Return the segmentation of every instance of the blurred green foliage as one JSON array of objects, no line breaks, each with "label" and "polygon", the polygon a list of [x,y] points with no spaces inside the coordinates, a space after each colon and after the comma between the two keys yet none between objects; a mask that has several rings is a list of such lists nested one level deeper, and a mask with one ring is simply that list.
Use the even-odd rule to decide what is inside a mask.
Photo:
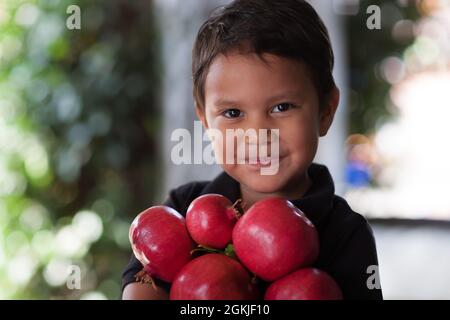
[{"label": "blurred green foliage", "polygon": [[[349,133],[371,134],[387,120],[396,115],[396,111],[389,97],[390,84],[383,78],[381,68],[384,59],[388,57],[397,57],[402,59],[406,48],[414,41],[414,34],[409,34],[408,25],[413,25],[420,15],[415,4],[421,1],[363,0],[359,0],[359,12],[355,15],[348,15],[345,20],[348,47],[347,48],[348,53],[350,88],[349,97]],[[367,8],[373,5],[379,6],[381,15],[381,29],[369,30],[366,26],[366,21],[374,12],[367,13]],[[396,29],[403,33],[404,37],[394,36]]]},{"label": "blurred green foliage", "polygon": [[[131,252],[128,240],[128,229],[131,219],[159,196],[160,170],[157,135],[160,127],[160,113],[157,94],[159,85],[158,36],[155,26],[151,1],[103,0],[99,1],[77,0],[53,0],[19,1],[5,0],[0,3],[0,298],[46,299],[50,298],[75,299],[93,297],[115,299],[120,297],[120,276]],[[68,290],[66,284],[68,265],[80,265],[82,275],[81,290]],[[81,30],[69,30],[66,26],[68,5],[78,5],[81,9]]]}]

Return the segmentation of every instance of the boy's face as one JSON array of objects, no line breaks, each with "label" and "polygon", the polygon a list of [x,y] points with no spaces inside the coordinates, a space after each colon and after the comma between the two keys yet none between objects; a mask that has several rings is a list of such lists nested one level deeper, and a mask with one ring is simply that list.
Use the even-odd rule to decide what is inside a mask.
[{"label": "boy's face", "polygon": [[[258,133],[258,129],[279,129],[279,153],[278,172],[273,175],[262,175],[260,167],[249,164],[238,164],[237,159],[231,164],[222,164],[224,170],[248,189],[261,193],[282,193],[289,194],[305,180],[307,170],[316,153],[319,136],[325,135],[331,124],[339,97],[338,93],[334,93],[331,105],[323,112],[319,112],[319,102],[316,90],[305,66],[300,62],[270,54],[263,54],[266,63],[255,54],[242,55],[235,51],[216,57],[210,66],[205,83],[205,110],[197,109],[197,113],[206,128],[217,129],[226,137],[225,129],[255,129]],[[218,148],[216,144],[214,152],[220,157],[225,154],[225,145]],[[267,151],[271,151],[269,133]],[[235,140],[235,147],[239,143]]]}]

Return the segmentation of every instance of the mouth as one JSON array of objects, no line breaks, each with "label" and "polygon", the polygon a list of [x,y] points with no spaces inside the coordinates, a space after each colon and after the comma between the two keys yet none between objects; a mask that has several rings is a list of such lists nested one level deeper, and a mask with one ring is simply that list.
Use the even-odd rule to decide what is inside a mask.
[{"label": "mouth", "polygon": [[285,156],[280,156],[277,158],[264,157],[260,158],[245,158],[244,161],[245,161],[243,164],[250,167],[255,168],[257,169],[266,167],[270,167],[278,163],[279,164],[284,157]]}]

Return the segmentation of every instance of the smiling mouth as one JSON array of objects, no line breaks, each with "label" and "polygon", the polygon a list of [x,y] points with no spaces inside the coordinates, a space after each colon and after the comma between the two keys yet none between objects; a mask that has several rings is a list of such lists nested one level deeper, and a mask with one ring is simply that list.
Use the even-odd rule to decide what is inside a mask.
[{"label": "smiling mouth", "polygon": [[269,167],[274,164],[281,161],[284,156],[280,156],[277,158],[272,158],[268,157],[260,158],[246,158],[244,159],[245,163],[241,163],[252,167],[260,168],[265,167]]}]

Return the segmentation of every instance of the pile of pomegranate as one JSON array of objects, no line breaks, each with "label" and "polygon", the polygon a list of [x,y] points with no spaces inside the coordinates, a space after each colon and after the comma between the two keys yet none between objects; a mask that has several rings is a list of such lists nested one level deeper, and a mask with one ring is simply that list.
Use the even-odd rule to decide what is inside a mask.
[{"label": "pile of pomegranate", "polygon": [[[140,281],[153,283],[152,277],[171,283],[170,299],[177,300],[307,300],[342,299],[342,293],[336,282],[325,272],[313,267],[319,253],[319,241],[316,229],[304,213],[289,201],[282,198],[267,198],[256,203],[243,214],[239,199],[234,205],[225,197],[218,194],[206,194],[195,199],[188,208],[185,219],[178,211],[166,206],[153,206],[140,213],[131,224],[129,236],[134,254],[144,267],[137,276]],[[259,292],[258,281],[262,281],[269,283],[265,292]]]}]

